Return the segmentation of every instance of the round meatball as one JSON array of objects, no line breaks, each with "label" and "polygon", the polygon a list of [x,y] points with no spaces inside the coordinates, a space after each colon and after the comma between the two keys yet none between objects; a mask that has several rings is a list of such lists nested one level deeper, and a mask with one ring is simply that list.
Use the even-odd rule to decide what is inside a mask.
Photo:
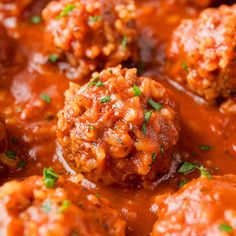
[{"label": "round meatball", "polygon": [[230,97],[232,93],[236,91],[236,81],[235,77],[236,73],[236,29],[236,3],[235,5],[229,6],[223,5],[218,8],[204,10],[197,19],[191,20],[183,20],[179,27],[174,31],[167,51],[167,55],[169,62],[167,68],[171,73],[172,78],[187,85],[191,90],[209,101],[215,101],[216,98],[223,97]]},{"label": "round meatball", "polygon": [[47,34],[46,37],[51,45],[50,50],[55,53],[66,56],[67,59],[72,67],[78,67],[78,76],[82,78],[96,69],[101,69],[105,66],[115,66],[124,61],[131,59],[135,60],[136,56],[136,46],[137,32],[135,26],[136,11],[134,1],[132,0],[103,0],[62,0],[58,1],[51,1],[43,12],[43,17],[45,21]]},{"label": "round meatball", "polygon": [[[87,236],[94,235],[101,236],[105,235],[110,236],[125,236],[125,222],[119,218],[119,213],[115,210],[110,208],[108,200],[104,199],[97,194],[78,184],[73,183],[60,177],[59,178],[54,188],[47,188],[42,177],[33,176],[21,182],[13,181],[5,183],[0,189],[0,207],[1,211],[0,218],[0,234],[3,235],[13,236],[17,235],[21,236],[25,235],[40,236],[70,236],[74,235]],[[55,173],[51,171],[50,173],[56,177]]]},{"label": "round meatball", "polygon": [[210,179],[204,177],[194,180],[185,186],[176,193],[165,198],[157,197],[156,203],[159,207],[158,214],[158,219],[153,228],[151,236],[172,235],[178,236],[201,235],[228,235],[228,233],[236,234],[236,226],[235,222],[236,216],[236,204],[235,200],[236,196],[236,176],[232,175],[228,175],[226,176],[213,177]]},{"label": "round meatball", "polygon": [[90,82],[81,87],[71,82],[69,90],[65,92],[65,105],[63,110],[59,114],[59,118],[57,132],[57,137],[60,145],[61,145],[64,158],[77,172],[85,173],[88,178],[101,180],[107,184],[127,182],[133,183],[142,180],[152,180],[168,171],[170,165],[172,149],[177,142],[179,134],[179,125],[175,105],[168,92],[162,85],[146,77],[137,77],[137,69],[123,69],[119,66],[114,68],[109,68],[99,73],[94,73]]}]

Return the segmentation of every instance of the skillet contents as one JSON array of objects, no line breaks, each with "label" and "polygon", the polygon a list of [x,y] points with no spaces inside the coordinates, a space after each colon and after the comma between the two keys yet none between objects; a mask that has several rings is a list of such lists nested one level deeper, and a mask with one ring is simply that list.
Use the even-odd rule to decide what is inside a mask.
[{"label": "skillet contents", "polygon": [[164,87],[157,82],[145,77],[137,77],[137,69],[123,69],[119,66],[114,68],[109,68],[99,73],[92,74],[92,79],[82,87],[71,82],[69,90],[65,91],[65,106],[58,116],[58,120],[57,135],[59,143],[62,146],[64,158],[73,165],[75,170],[86,175],[89,179],[93,178],[102,179],[107,184],[141,180],[156,179],[158,174],[162,174],[168,171],[172,157],[172,148],[177,143],[179,131],[179,125],[174,102],[169,98],[168,93]]},{"label": "skillet contents", "polygon": [[189,236],[236,235],[235,193],[236,176],[236,0],[34,0],[2,0],[0,4],[0,217],[0,235],[7,236],[59,236],[139,236],[178,235]]}]

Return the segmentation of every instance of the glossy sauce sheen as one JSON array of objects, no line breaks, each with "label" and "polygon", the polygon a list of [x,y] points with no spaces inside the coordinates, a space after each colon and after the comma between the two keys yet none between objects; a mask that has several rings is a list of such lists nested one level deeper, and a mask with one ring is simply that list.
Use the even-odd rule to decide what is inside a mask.
[{"label": "glossy sauce sheen", "polygon": [[[64,167],[57,161],[56,131],[57,113],[64,106],[64,91],[68,88],[70,80],[57,70],[56,65],[48,64],[43,67],[37,66],[36,60],[41,60],[40,53],[44,53],[44,45],[43,24],[32,25],[27,19],[39,11],[36,5],[31,11],[26,12],[26,16],[17,29],[18,38],[15,43],[17,55],[12,59],[15,66],[8,70],[0,80],[0,112],[5,120],[9,137],[16,137],[17,143],[9,143],[9,149],[16,151],[20,157],[26,162],[26,167],[12,173],[3,173],[1,177],[2,183],[9,179],[20,178],[37,174],[41,175],[43,168],[51,166],[58,173],[65,173]],[[138,25],[143,34],[155,35],[150,43],[150,47],[156,45],[157,53],[153,59],[154,63],[145,69],[145,74],[156,80],[169,88],[179,105],[180,117],[182,127],[178,149],[179,154],[183,160],[197,161],[207,168],[215,170],[217,174],[236,174],[236,117],[232,115],[222,114],[217,107],[207,105],[203,100],[186,91],[180,86],[169,80],[167,76],[162,73],[162,63],[165,57],[164,52],[166,43],[174,27],[179,24],[181,18],[191,18],[198,15],[198,11],[190,7],[175,4],[171,1],[150,0],[148,1],[138,1],[139,16]],[[114,208],[118,209],[121,215],[128,223],[128,235],[149,235],[156,217],[151,208],[154,195],[177,191],[179,182],[184,177],[176,173],[171,179],[158,185],[154,190],[134,189],[126,189],[107,187],[98,184],[98,192],[103,196],[108,198]],[[43,102],[40,96],[45,93],[51,97],[51,103]],[[211,146],[213,150],[203,151],[199,149],[200,144]],[[148,57],[150,48],[143,48],[143,57]],[[199,173],[183,176],[190,179]]]}]

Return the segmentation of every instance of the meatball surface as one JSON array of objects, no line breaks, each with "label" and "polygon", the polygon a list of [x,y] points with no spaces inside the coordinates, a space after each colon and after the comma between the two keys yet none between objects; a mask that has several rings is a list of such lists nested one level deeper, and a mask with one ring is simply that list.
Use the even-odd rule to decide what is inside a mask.
[{"label": "meatball surface", "polygon": [[[110,208],[108,200],[101,197],[81,185],[73,183],[59,176],[56,185],[52,188],[47,188],[42,177],[33,176],[21,182],[15,181],[5,183],[0,189],[0,207],[1,211],[0,218],[0,235],[6,235],[13,236],[17,235],[21,236],[25,235],[42,236],[48,235],[53,236],[70,236],[74,235],[87,236],[95,235],[102,236],[121,236],[125,235],[125,222],[119,218],[119,214],[115,209]],[[52,176],[55,176],[55,173],[51,171]]]},{"label": "meatball surface", "polygon": [[168,171],[170,165],[172,149],[177,142],[179,134],[179,126],[175,104],[169,96],[169,92],[160,84],[146,77],[137,77],[137,69],[123,69],[119,66],[114,68],[109,68],[99,73],[94,73],[90,82],[81,87],[77,84],[71,83],[69,88],[65,94],[65,105],[63,110],[59,114],[57,134],[58,141],[62,148],[63,155],[72,168],[78,172],[86,173],[87,178],[102,180],[107,184],[127,182],[131,181],[132,183],[136,181],[154,179]]},{"label": "meatball surface", "polygon": [[55,53],[65,56],[72,67],[78,67],[78,76],[82,77],[89,74],[96,69],[101,69],[105,66],[115,66],[122,62],[131,58],[134,60],[136,56],[136,46],[137,32],[135,26],[136,11],[134,1],[132,0],[113,0],[109,1],[93,0],[62,0],[50,2],[43,12],[43,17],[46,24],[47,36],[46,36],[51,46],[51,50]]},{"label": "meatball surface", "polygon": [[236,29],[236,3],[235,5],[229,6],[223,5],[218,8],[210,8],[203,11],[197,19],[191,20],[183,20],[180,25],[173,33],[169,47],[167,51],[167,56],[169,61],[167,69],[171,73],[172,78],[187,85],[191,90],[209,101],[213,101],[219,97],[230,97],[236,88],[236,81],[235,77],[236,73]]},{"label": "meatball surface", "polygon": [[232,175],[228,175],[226,176],[217,176],[210,179],[203,177],[192,181],[179,190],[178,192],[163,199],[158,196],[156,202],[159,207],[158,214],[158,219],[153,228],[151,236],[172,235],[178,236],[203,235],[236,235],[236,229],[235,221],[236,217],[236,204],[235,200],[236,196],[236,176]]}]

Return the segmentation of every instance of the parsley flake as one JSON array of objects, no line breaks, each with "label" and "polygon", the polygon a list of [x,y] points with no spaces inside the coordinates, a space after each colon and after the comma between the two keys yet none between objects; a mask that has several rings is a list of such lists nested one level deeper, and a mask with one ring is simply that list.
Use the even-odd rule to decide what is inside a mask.
[{"label": "parsley flake", "polygon": [[57,182],[58,176],[51,167],[49,168],[44,168],[43,173],[44,176],[43,181],[46,187],[49,188],[53,188],[55,185],[56,180]]},{"label": "parsley flake", "polygon": [[5,152],[6,156],[10,159],[16,160],[17,156],[17,153],[15,151],[11,151],[9,150]]},{"label": "parsley flake", "polygon": [[64,200],[61,205],[59,209],[60,214],[61,213],[65,211],[71,204],[72,203],[68,200]]},{"label": "parsley flake", "polygon": [[111,100],[111,96],[107,96],[100,99],[101,104],[102,103],[106,103],[110,101]]},{"label": "parsley flake", "polygon": [[150,98],[149,97],[148,102],[156,111],[160,111],[162,109],[163,105],[160,104],[155,102],[155,101]]},{"label": "parsley flake", "polygon": [[181,166],[178,170],[178,173],[185,174],[186,174],[190,173],[196,169],[196,165],[192,163],[188,162],[184,162],[184,164],[183,162]]},{"label": "parsley flake", "polygon": [[32,16],[31,19],[31,23],[33,24],[37,24],[41,23],[42,20],[40,16],[36,15],[34,16]]},{"label": "parsley flake", "polygon": [[59,58],[58,55],[54,54],[49,55],[49,59],[48,57],[49,62],[53,63],[57,62]]},{"label": "parsley flake", "polygon": [[189,180],[185,179],[181,181],[180,181],[178,185],[180,189],[181,188],[186,184],[189,182],[187,181]]},{"label": "parsley flake", "polygon": [[137,85],[135,83],[133,86],[133,92],[135,96],[140,96],[142,92],[141,91]]},{"label": "parsley flake", "polygon": [[50,102],[51,104],[51,99],[49,95],[45,94],[41,94],[40,97],[42,100],[49,104]]},{"label": "parsley flake", "polygon": [[226,224],[220,224],[219,227],[220,232],[221,231],[230,233],[233,232],[233,229],[230,225]]},{"label": "parsley flake", "polygon": [[123,36],[121,44],[123,49],[126,49],[127,43],[127,37],[125,36]]},{"label": "parsley flake", "polygon": [[56,15],[56,20],[58,20],[62,18],[63,17],[68,16],[69,13],[74,10],[76,6],[74,5],[67,5],[60,13],[57,17]]},{"label": "parsley flake", "polygon": [[206,145],[200,145],[199,148],[200,150],[205,151],[209,151],[213,149],[213,147]]},{"label": "parsley flake", "polygon": [[152,153],[151,158],[152,156],[152,161],[155,162],[157,157],[157,153]]},{"label": "parsley flake", "polygon": [[94,15],[96,16],[89,16],[89,22],[93,23],[97,23],[95,22],[101,21],[102,17],[98,15]]},{"label": "parsley flake", "polygon": [[188,66],[186,62],[183,62],[181,65],[181,66],[187,73],[189,70]]}]

